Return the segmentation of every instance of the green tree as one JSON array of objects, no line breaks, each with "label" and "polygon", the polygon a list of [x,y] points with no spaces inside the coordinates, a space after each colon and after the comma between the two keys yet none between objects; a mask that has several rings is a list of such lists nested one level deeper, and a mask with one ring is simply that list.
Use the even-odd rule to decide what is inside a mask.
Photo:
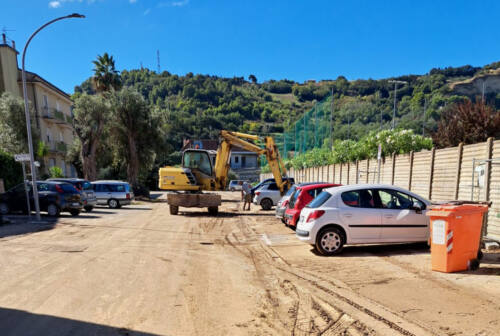
[{"label": "green tree", "polygon": [[[24,106],[24,101],[20,98],[15,96],[8,92],[4,92],[0,97],[0,150],[13,154],[20,153],[26,153],[28,150],[28,144]],[[33,115],[33,111],[30,109],[32,120],[31,119],[32,137],[33,143],[38,145],[39,139],[39,134]],[[37,149],[36,145],[33,148]]]},{"label": "green tree", "polygon": [[121,87],[121,79],[119,73],[115,68],[115,62],[112,55],[111,57],[106,51],[102,56],[98,55],[96,60],[92,61],[94,65],[94,70],[93,83],[95,90],[99,93],[108,92],[112,90],[112,89],[117,90]]},{"label": "green tree", "polygon": [[15,161],[13,155],[3,152],[0,148],[0,166],[2,169],[0,173],[0,177],[4,180],[4,185],[6,190],[20,183],[22,183],[23,179],[23,175],[21,165],[20,163]]},{"label": "green tree", "polygon": [[103,133],[110,114],[111,107],[107,99],[101,96],[94,96],[83,94],[75,100],[73,112],[74,114],[73,124],[75,132],[80,142],[80,154],[82,165],[83,174],[84,178],[92,181],[96,179],[97,175],[96,158],[97,150],[101,142]]},{"label": "green tree", "polygon": [[250,74],[248,78],[253,84],[256,84],[257,83],[257,79],[255,75],[251,74]]},{"label": "green tree", "polygon": [[141,94],[134,90],[129,88],[125,88],[115,94],[115,103],[110,124],[110,132],[115,149],[117,155],[126,162],[127,168],[127,175],[129,183],[135,186],[139,181],[139,176],[141,168],[147,168],[144,170],[149,170],[154,162],[156,150],[160,140],[159,122],[158,117],[153,115],[151,110]]}]

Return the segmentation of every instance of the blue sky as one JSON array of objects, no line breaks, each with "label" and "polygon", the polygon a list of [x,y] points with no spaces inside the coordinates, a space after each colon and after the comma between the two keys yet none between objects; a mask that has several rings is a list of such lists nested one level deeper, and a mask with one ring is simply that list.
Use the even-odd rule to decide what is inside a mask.
[{"label": "blue sky", "polygon": [[53,18],[76,12],[86,15],[87,19],[74,19],[58,22],[42,31],[31,43],[27,55],[27,69],[35,72],[71,94],[74,87],[93,74],[91,61],[99,54],[108,52],[114,56],[118,70],[140,68],[141,61],[144,67],[157,70],[156,51],[160,50],[161,68],[180,75],[189,72],[225,76],[241,76],[256,75],[259,81],[286,78],[302,82],[309,79],[334,79],[341,74],[351,79],[382,78],[406,74],[424,74],[434,67],[457,66],[468,64],[481,65],[500,60],[499,1],[453,1],[401,0],[397,1],[273,0],[66,0],[1,0],[0,29],[6,27],[8,37],[14,40],[21,51],[29,35],[42,24]]}]

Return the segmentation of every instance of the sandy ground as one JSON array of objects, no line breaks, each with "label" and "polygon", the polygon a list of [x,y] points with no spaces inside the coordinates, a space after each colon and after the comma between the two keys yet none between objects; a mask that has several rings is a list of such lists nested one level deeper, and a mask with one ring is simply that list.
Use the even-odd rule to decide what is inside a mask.
[{"label": "sandy ground", "polygon": [[0,335],[482,335],[500,335],[500,253],[487,251],[479,271],[445,274],[430,271],[430,256],[426,245],[359,246],[347,247],[341,256],[329,258],[318,256],[310,246],[296,241],[294,233],[274,217],[274,211],[263,211],[254,205],[251,212],[239,211],[238,193],[223,193],[224,202],[218,217],[210,217],[200,209],[181,209],[180,216],[171,216],[165,203],[142,203],[116,210],[100,208],[75,218],[63,215],[57,222],[44,225],[12,224],[0,227]]}]

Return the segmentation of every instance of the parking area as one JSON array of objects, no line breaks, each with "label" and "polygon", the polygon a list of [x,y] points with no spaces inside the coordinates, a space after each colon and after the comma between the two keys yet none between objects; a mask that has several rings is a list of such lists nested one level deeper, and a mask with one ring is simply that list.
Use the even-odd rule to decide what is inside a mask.
[{"label": "parking area", "polygon": [[486,251],[481,267],[475,271],[447,274],[430,271],[430,254],[426,244],[347,246],[339,256],[329,257],[319,256],[311,246],[297,241],[294,232],[274,217],[274,211],[264,211],[258,205],[248,212],[241,211],[240,192],[225,192],[219,217],[210,217],[200,209],[180,209],[180,216],[169,215],[167,204],[159,202],[139,202],[120,209],[96,208],[93,212],[76,217],[64,216],[42,225],[25,224],[22,217],[13,217],[14,223],[0,227],[0,324],[9,326],[2,334],[15,335],[303,335],[497,335],[500,328],[500,251]]}]

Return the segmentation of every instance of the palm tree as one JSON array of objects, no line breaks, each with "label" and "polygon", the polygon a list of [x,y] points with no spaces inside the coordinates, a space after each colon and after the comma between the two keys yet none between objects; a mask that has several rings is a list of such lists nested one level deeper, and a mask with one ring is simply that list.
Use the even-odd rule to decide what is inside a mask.
[{"label": "palm tree", "polygon": [[112,55],[111,57],[106,51],[102,56],[98,55],[97,60],[91,61],[94,65],[94,75],[92,79],[95,88],[98,93],[108,92],[112,89],[116,90],[120,89],[121,85],[121,79],[119,73],[115,68],[115,62]]}]

